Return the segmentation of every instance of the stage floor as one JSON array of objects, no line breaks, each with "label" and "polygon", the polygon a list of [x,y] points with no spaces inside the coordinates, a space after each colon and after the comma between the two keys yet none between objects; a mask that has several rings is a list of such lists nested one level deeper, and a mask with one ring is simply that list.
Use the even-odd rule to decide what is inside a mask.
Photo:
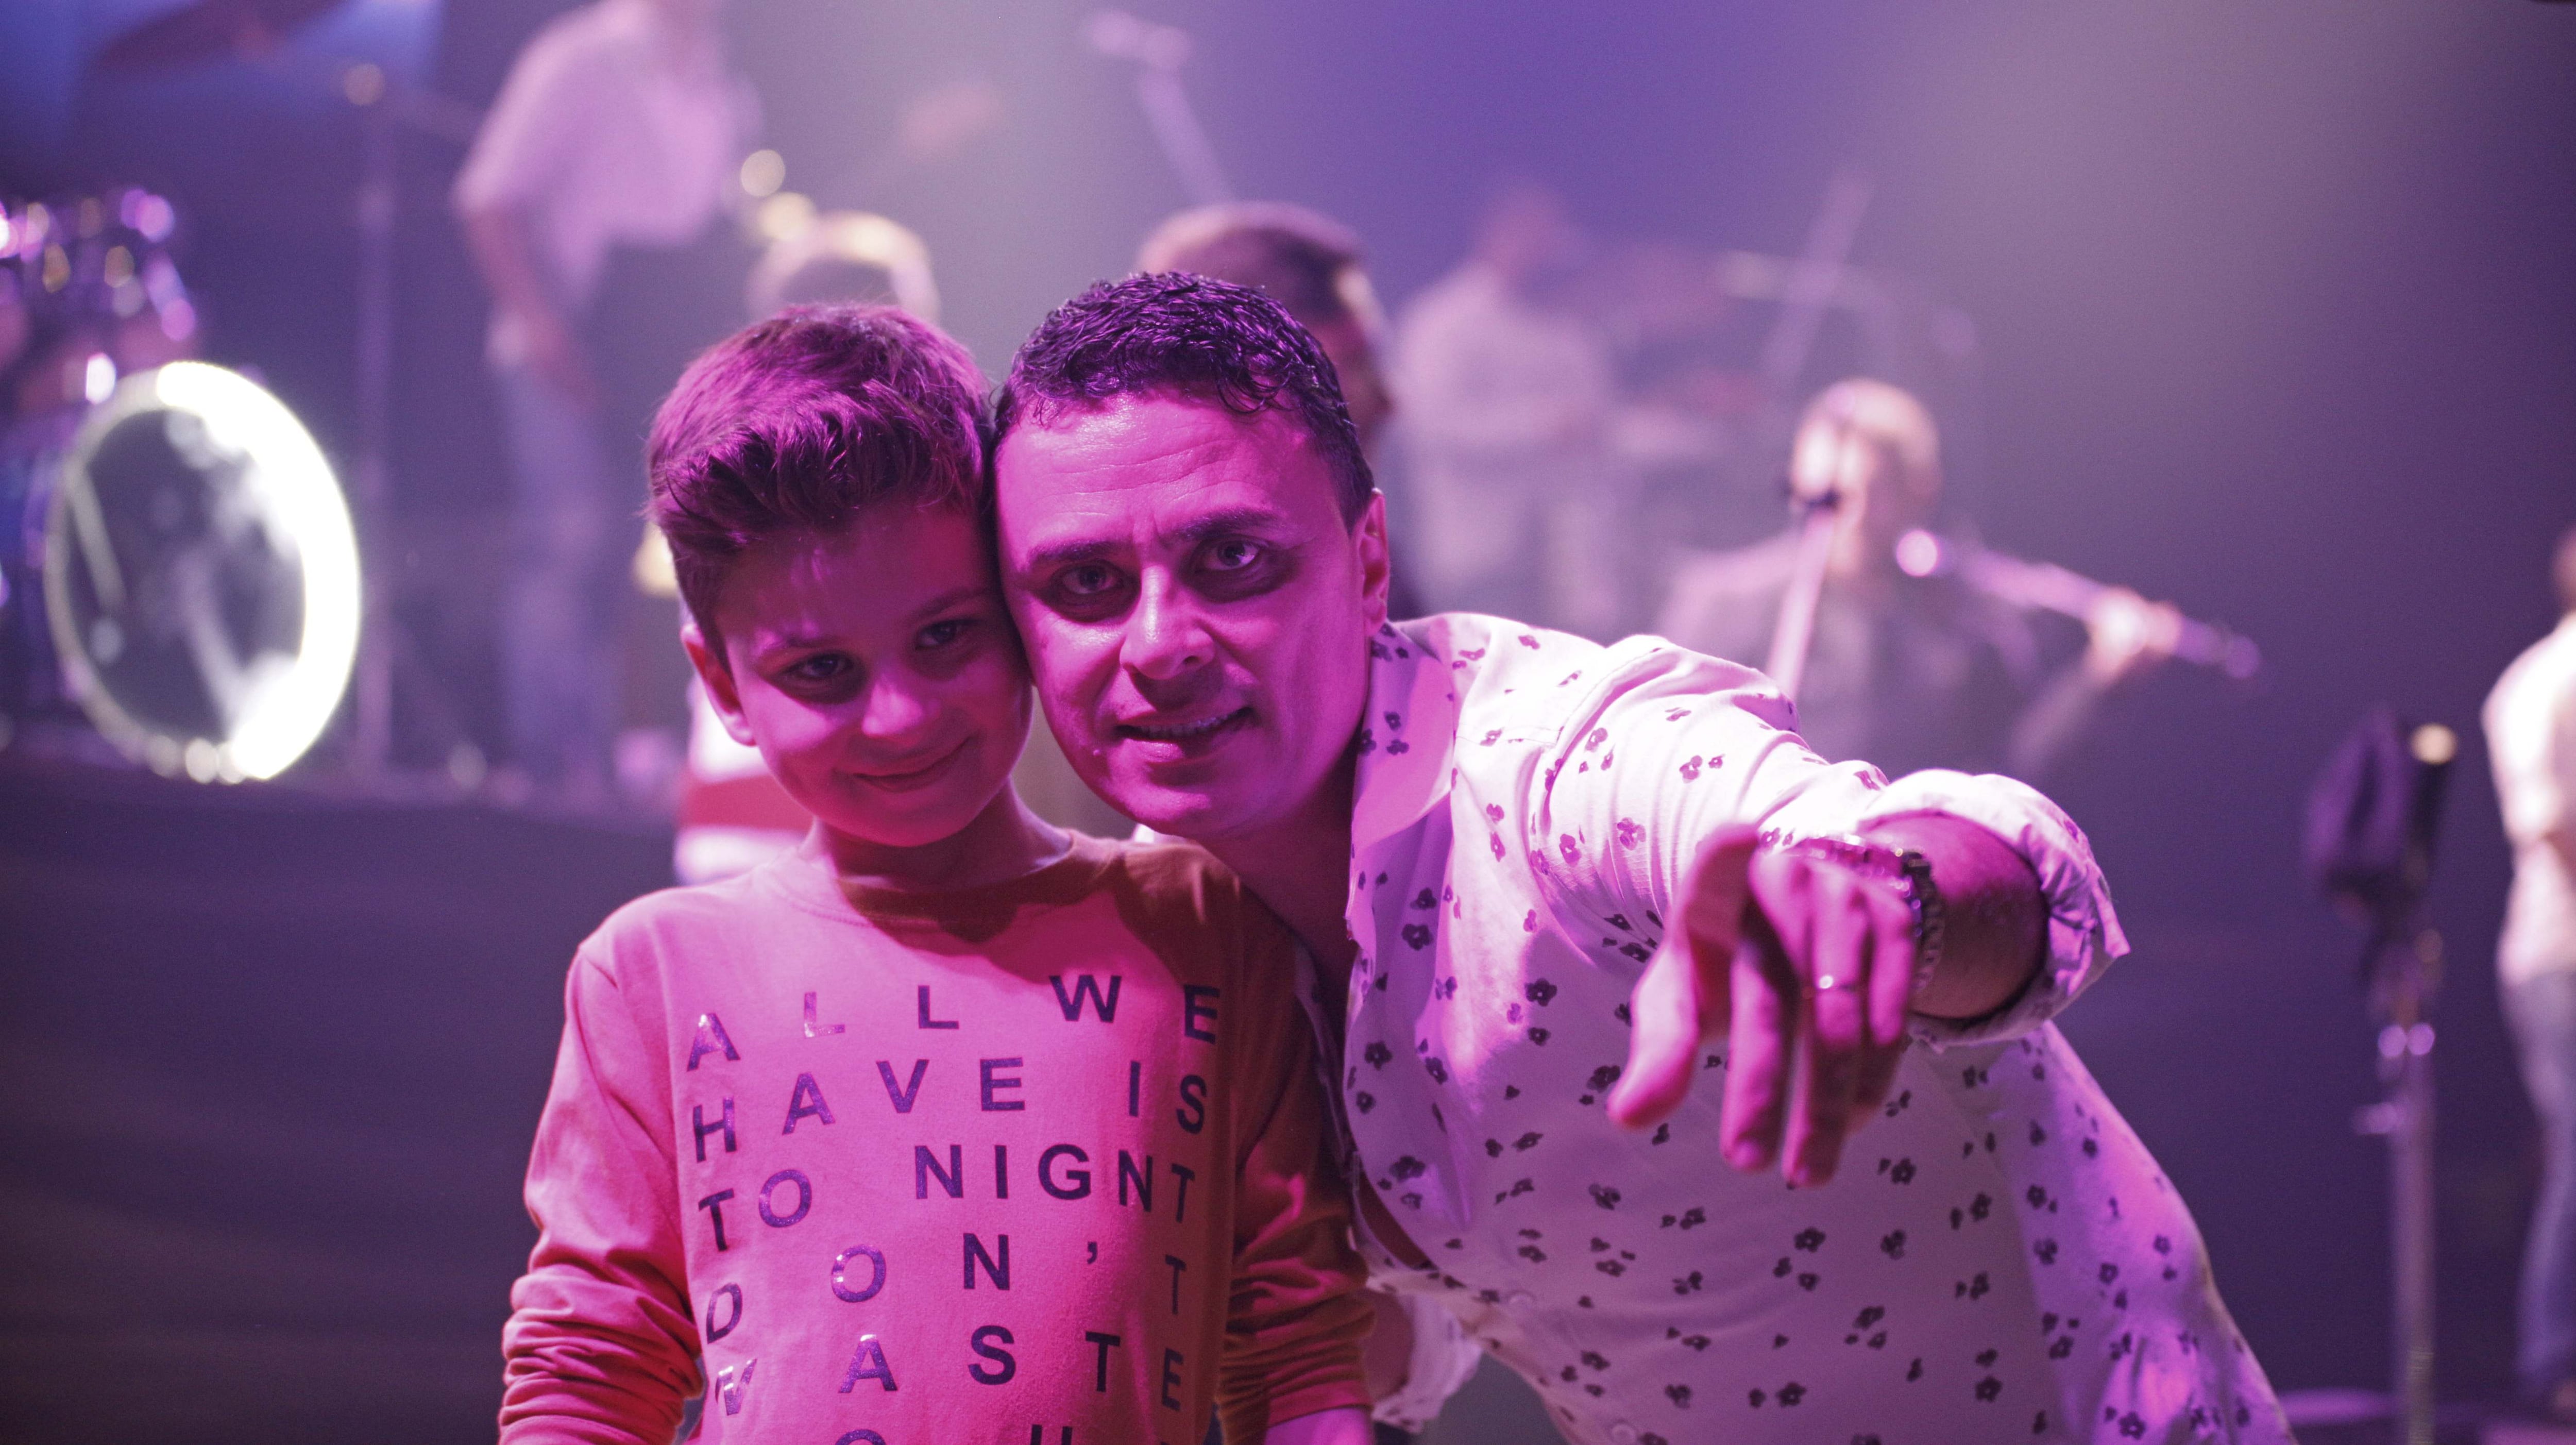
[{"label": "stage floor", "polygon": [[0,1311],[0,1382],[11,1438],[63,1442],[459,1442],[492,1438],[507,1290],[535,1237],[517,1193],[561,1027],[561,984],[574,945],[616,904],[668,881],[668,832],[551,821],[474,806],[382,803],[280,788],[198,788],[128,772],[0,766],[0,971],[10,1003],[10,1046],[0,1054],[0,1207],[10,1219]]}]

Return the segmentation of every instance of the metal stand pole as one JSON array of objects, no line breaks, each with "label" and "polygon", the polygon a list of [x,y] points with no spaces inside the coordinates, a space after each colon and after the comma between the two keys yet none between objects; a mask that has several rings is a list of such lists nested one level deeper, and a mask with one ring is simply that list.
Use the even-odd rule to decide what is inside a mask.
[{"label": "metal stand pole", "polygon": [[353,765],[361,779],[381,782],[391,766],[394,656],[390,636],[388,559],[395,555],[389,436],[393,321],[393,273],[397,196],[393,125],[378,91],[361,104],[363,160],[356,210],[360,256],[358,283],[356,369],[359,421],[355,487],[361,535],[372,546],[362,549],[363,610],[354,683]]},{"label": "metal stand pole", "polygon": [[1188,33],[1176,27],[1146,22],[1123,10],[1095,11],[1088,24],[1089,41],[1098,53],[1135,62],[1139,67],[1136,83],[1139,103],[1166,159],[1196,206],[1233,200],[1233,194],[1213,146],[1183,88],[1179,72],[1192,50]]},{"label": "metal stand pole", "polygon": [[2372,994],[2383,1023],[2378,1039],[2379,1071],[2386,1100],[2362,1112],[2361,1130],[2386,1136],[2390,1144],[2393,1311],[2392,1354],[2395,1439],[2403,1445],[2434,1445],[2434,1271],[2435,1253],[2433,1028],[2427,1016],[2439,980],[2441,937],[2418,920],[2389,931],[2377,949]]},{"label": "metal stand pole", "polygon": [[1835,513],[1840,494],[1829,491],[1804,503],[1791,579],[1784,593],[1764,671],[1793,705],[1800,690],[1834,542]]}]

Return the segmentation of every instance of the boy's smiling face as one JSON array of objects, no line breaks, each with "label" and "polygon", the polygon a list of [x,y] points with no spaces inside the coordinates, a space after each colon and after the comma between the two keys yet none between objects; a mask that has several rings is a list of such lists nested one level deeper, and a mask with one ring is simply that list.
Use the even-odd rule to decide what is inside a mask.
[{"label": "boy's smiling face", "polygon": [[952,508],[887,503],[865,509],[851,526],[830,534],[794,533],[763,540],[739,556],[728,571],[714,611],[723,657],[692,627],[684,639],[716,711],[734,738],[759,750],[774,777],[844,845],[911,850],[956,836],[1001,795],[1028,736],[1033,707],[1026,663],[999,594],[983,532],[972,518]]}]

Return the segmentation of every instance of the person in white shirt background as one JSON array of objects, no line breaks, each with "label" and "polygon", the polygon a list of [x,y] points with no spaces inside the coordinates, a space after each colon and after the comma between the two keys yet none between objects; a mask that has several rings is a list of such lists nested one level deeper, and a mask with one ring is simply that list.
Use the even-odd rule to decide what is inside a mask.
[{"label": "person in white shirt background", "polygon": [[730,70],[720,25],[720,0],[596,0],[549,23],[519,55],[456,180],[451,198],[494,306],[486,353],[499,396],[512,478],[511,557],[500,648],[511,763],[537,791],[580,805],[605,802],[620,686],[617,654],[626,563],[635,544],[642,411],[629,418],[583,337],[596,307],[613,251],[676,251],[699,241],[722,219],[757,114],[750,88]]},{"label": "person in white shirt background", "polygon": [[1258,293],[1184,275],[1102,284],[1056,310],[1022,349],[997,404],[994,468],[1002,573],[1050,725],[1082,778],[1129,817],[1208,846],[1295,928],[1318,962],[1313,1013],[1347,1130],[1345,1155],[1374,1272],[1439,1305],[1533,1386],[1577,1445],[1726,1440],[2289,1440],[2273,1393],[2220,1302],[2189,1212],[2048,1020],[2126,947],[2088,843],[2053,804],[2010,779],[1928,771],[1890,783],[1865,763],[1825,764],[1796,739],[1787,706],[1759,674],[1642,637],[1608,648],[1493,617],[1453,614],[1389,624],[1384,507],[1315,343]]},{"label": "person in white shirt background", "polygon": [[2555,629],[2512,662],[2486,701],[2483,719],[2505,827],[2513,848],[2514,874],[2498,955],[2502,1001],[2520,1050],[2522,1072],[2542,1128],[2543,1182],[2527,1241],[2521,1286],[2517,1372],[2525,1396],[2561,1420],[2576,1421],[2576,528],[2569,529],[2555,547],[2552,575],[2562,616]]},{"label": "person in white shirt background", "polygon": [[1399,323],[1394,374],[1404,405],[1411,470],[1408,515],[1421,529],[1409,542],[1421,564],[1420,593],[1431,608],[1504,614],[1593,636],[1607,636],[1625,621],[1634,568],[1620,566],[1615,534],[1633,500],[1609,441],[1618,385],[1606,339],[1576,301],[1584,241],[1555,193],[1526,180],[1501,188],[1485,208],[1471,257],[1412,301]]}]

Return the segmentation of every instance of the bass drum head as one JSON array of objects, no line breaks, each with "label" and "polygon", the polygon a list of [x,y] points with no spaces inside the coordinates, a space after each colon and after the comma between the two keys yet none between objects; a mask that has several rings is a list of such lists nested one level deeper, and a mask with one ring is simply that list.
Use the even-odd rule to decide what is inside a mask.
[{"label": "bass drum head", "polygon": [[354,656],[361,607],[357,550],[346,504],[312,436],[273,395],[238,373],[201,363],[178,362],[130,377],[84,421],[65,458],[45,515],[45,593],[50,632],[71,693],[98,729],[129,756],[163,773],[207,782],[270,778],[292,764],[322,733],[345,690]]}]

